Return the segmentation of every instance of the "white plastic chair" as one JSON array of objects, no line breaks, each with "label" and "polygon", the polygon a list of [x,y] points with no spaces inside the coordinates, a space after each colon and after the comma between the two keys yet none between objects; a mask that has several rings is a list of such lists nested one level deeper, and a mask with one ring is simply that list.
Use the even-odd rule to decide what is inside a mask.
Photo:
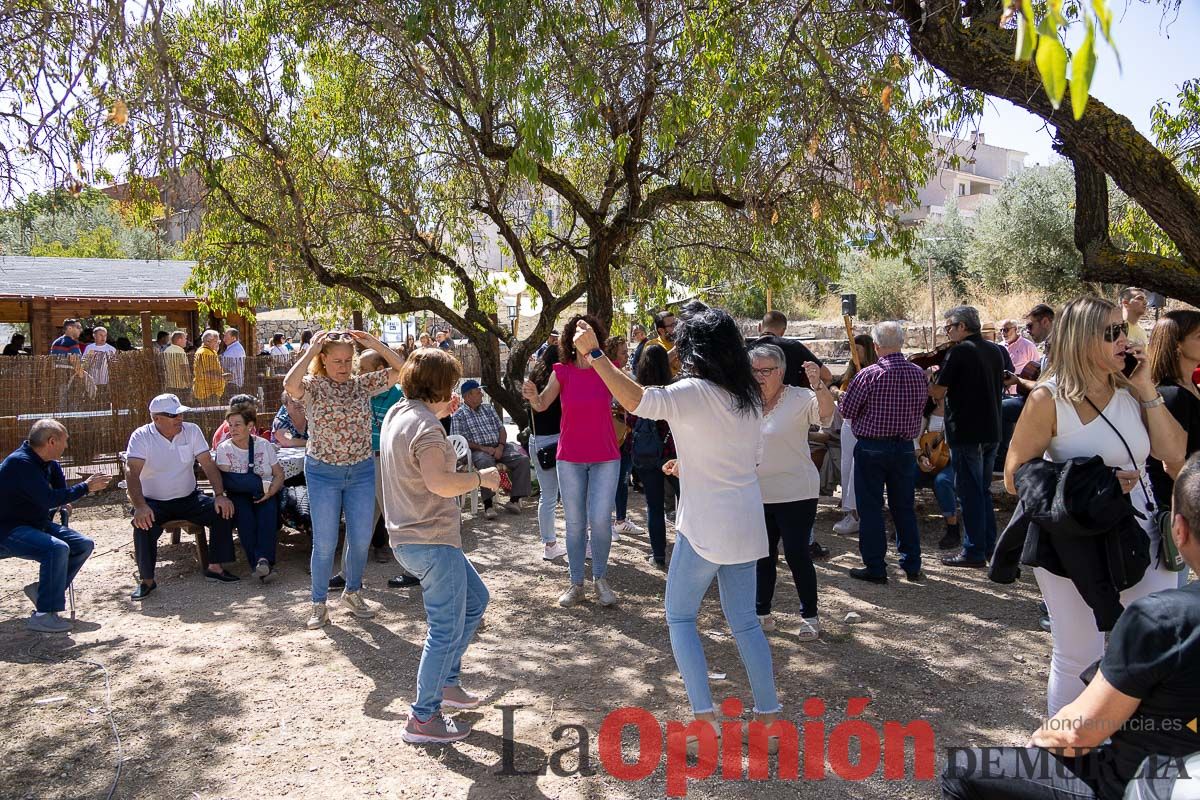
[{"label": "white plastic chair", "polygon": [[[454,449],[456,456],[460,461],[465,459],[467,472],[476,472],[468,442],[462,435],[449,435],[448,439]],[[472,514],[479,515],[480,493],[478,488],[474,488],[468,493],[471,498],[471,508]],[[465,495],[459,497],[460,508],[462,504],[462,499]]]}]

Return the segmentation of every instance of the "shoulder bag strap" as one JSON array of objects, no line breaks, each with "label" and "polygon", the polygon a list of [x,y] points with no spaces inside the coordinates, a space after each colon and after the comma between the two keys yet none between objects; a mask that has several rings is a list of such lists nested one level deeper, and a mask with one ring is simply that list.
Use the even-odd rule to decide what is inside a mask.
[{"label": "shoulder bag strap", "polygon": [[254,439],[258,437],[252,432],[249,439],[248,456],[248,465],[246,474],[254,474],[255,470],[254,458],[255,454],[255,449],[254,451],[255,444]]},{"label": "shoulder bag strap", "polygon": [[1085,398],[1090,406],[1096,411],[1099,416],[1118,437],[1126,450],[1132,464],[1139,475],[1139,482],[1142,486],[1143,491],[1146,495],[1148,505],[1147,510],[1151,512],[1155,511],[1155,504],[1152,493],[1148,492],[1143,480],[1140,470],[1137,470],[1137,460],[1133,455],[1131,449],[1123,436],[1117,428],[1103,413],[1090,398],[1085,396]]}]

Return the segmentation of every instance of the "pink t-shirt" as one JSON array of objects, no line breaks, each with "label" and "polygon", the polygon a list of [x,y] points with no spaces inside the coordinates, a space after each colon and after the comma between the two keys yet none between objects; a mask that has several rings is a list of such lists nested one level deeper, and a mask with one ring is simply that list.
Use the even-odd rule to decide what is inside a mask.
[{"label": "pink t-shirt", "polygon": [[560,386],[562,416],[557,454],[557,459],[577,463],[598,463],[620,459],[612,418],[612,395],[594,369],[580,369],[576,365],[554,364],[553,370]]}]

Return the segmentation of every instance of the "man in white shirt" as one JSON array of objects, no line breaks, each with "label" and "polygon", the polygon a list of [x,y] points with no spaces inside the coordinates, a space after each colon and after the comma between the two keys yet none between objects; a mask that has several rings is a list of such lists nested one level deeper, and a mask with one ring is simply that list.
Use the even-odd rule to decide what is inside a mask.
[{"label": "man in white shirt", "polygon": [[222,336],[222,340],[225,346],[221,356],[222,368],[233,376],[229,381],[230,386],[240,388],[244,380],[246,353],[239,339],[240,335],[237,329],[231,327],[226,329]]},{"label": "man in white shirt", "polygon": [[1127,339],[1130,346],[1135,346],[1145,349],[1148,344],[1148,335],[1140,325],[1140,321],[1146,313],[1148,306],[1145,289],[1137,287],[1126,287],[1121,291],[1119,298],[1124,320],[1128,325]]},{"label": "man in white shirt", "polygon": [[101,394],[106,391],[109,381],[109,358],[117,352],[116,348],[107,343],[108,332],[106,328],[97,326],[93,330],[93,343],[87,345],[83,355],[83,360],[85,367]]},{"label": "man in white shirt", "polygon": [[[235,561],[232,537],[233,504],[224,490],[221,474],[210,454],[208,445],[198,425],[181,420],[181,415],[189,410],[173,393],[155,396],[149,406],[152,422],[135,430],[129,440],[127,455],[127,492],[133,508],[134,543],[140,581],[130,599],[142,600],[156,588],[154,574],[157,557],[157,541],[162,532],[162,523],[173,520],[186,521],[209,528],[209,554],[204,577],[217,582],[236,582],[238,577],[223,569],[222,563]],[[199,491],[194,470],[197,461],[214,490],[215,500]]]}]

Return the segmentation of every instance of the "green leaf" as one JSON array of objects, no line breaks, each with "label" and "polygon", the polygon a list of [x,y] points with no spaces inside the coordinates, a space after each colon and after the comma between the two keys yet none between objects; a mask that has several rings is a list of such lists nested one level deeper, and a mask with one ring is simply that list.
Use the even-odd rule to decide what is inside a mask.
[{"label": "green leaf", "polygon": [[1065,24],[1062,11],[1063,0],[1049,0],[1048,5],[1049,16],[1057,27]]},{"label": "green leaf", "polygon": [[1048,16],[1042,20],[1038,28],[1039,36],[1035,59],[1046,93],[1055,109],[1060,107],[1066,88],[1066,75],[1068,55],[1057,35],[1057,29]]},{"label": "green leaf", "polygon": [[1086,33],[1083,43],[1073,56],[1072,62],[1071,97],[1073,113],[1076,120],[1082,117],[1088,101],[1090,85],[1096,65],[1096,59],[1094,50],[1095,38],[1095,28],[1091,20],[1086,19]]},{"label": "green leaf", "polygon": [[1092,0],[1092,7],[1100,26],[1102,33],[1109,44],[1115,47],[1111,34],[1111,27],[1113,16],[1111,9],[1108,9],[1107,0]]},{"label": "green leaf", "polygon": [[1035,20],[1031,0],[1021,0],[1020,19],[1018,26],[1015,60],[1020,61],[1028,61],[1032,56],[1037,43],[1038,35],[1035,28]]}]

